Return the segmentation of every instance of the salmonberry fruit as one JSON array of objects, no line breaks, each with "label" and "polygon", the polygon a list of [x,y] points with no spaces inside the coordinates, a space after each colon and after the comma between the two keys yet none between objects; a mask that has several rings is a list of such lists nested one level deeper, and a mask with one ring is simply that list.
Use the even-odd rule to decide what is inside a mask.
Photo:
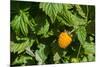
[{"label": "salmonberry fruit", "polygon": [[58,39],[58,43],[61,48],[65,48],[69,46],[69,45],[72,41],[72,39],[70,35],[66,32],[61,32]]}]

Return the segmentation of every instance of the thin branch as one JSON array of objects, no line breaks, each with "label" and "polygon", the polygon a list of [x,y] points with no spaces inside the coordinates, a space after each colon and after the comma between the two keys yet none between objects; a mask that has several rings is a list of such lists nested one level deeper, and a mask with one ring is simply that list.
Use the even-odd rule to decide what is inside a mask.
[{"label": "thin branch", "polygon": [[87,19],[86,20],[88,24],[88,4],[87,6]]}]

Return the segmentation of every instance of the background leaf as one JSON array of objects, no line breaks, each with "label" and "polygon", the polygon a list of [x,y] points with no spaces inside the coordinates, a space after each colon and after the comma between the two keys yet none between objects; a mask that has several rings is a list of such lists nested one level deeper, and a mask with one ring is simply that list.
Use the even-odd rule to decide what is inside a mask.
[{"label": "background leaf", "polygon": [[45,10],[45,12],[50,18],[52,22],[54,22],[58,13],[61,12],[62,8],[61,4],[57,4],[47,3],[40,3],[40,9],[41,7],[44,12]]},{"label": "background leaf", "polygon": [[21,43],[17,43],[11,42],[11,47],[10,45],[11,52],[15,52],[14,53],[18,52],[18,54],[26,50],[27,47],[31,47],[34,42],[34,40],[31,40],[27,39],[27,40]]},{"label": "background leaf", "polygon": [[76,32],[78,37],[78,39],[82,45],[84,45],[86,38],[87,35],[85,27],[82,26],[78,28]]},{"label": "background leaf", "polygon": [[36,50],[35,55],[36,59],[38,62],[38,64],[44,64],[44,63],[47,58],[47,54],[46,56],[45,52],[44,48],[45,50],[45,45],[44,44],[40,44],[39,49],[40,50]]},{"label": "background leaf", "polygon": [[87,54],[94,54],[95,53],[95,49],[94,45],[95,47],[94,43],[90,43],[86,42],[83,46],[84,50],[84,53]]},{"label": "background leaf", "polygon": [[24,35],[27,36],[28,32],[28,27],[29,21],[27,15],[25,14],[26,13],[21,10],[20,11],[20,14],[15,16],[15,17],[12,21],[11,25],[13,30],[17,33],[21,33],[20,32]]},{"label": "background leaf", "polygon": [[13,63],[12,64],[12,65],[17,64],[17,65],[22,64],[24,65],[25,64],[29,61],[32,61],[33,60],[32,57],[26,55],[22,55],[18,57],[17,57]]}]

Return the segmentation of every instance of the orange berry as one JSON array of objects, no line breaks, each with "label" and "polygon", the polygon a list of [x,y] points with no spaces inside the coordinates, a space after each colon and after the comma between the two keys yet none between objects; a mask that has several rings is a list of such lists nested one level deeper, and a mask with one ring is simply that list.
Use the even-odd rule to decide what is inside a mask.
[{"label": "orange berry", "polygon": [[65,48],[69,46],[69,45],[72,41],[71,35],[70,37],[67,32],[61,32],[61,34],[60,34],[58,39],[58,43],[61,48]]}]

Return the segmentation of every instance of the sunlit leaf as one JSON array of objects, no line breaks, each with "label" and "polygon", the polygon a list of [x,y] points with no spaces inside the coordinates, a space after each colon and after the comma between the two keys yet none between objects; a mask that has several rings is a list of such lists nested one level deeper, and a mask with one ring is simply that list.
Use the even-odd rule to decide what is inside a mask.
[{"label": "sunlit leaf", "polygon": [[28,46],[26,49],[26,53],[33,57],[35,57],[34,53],[32,51]]},{"label": "sunlit leaf", "polygon": [[53,57],[55,59],[53,59],[55,63],[59,63],[60,58],[61,58],[58,53],[59,52],[56,52]]},{"label": "sunlit leaf", "polygon": [[29,60],[32,61],[33,60],[32,57],[23,55],[22,55],[18,57],[17,57],[13,63],[12,64],[12,65],[17,64],[26,64]]},{"label": "sunlit leaf", "polygon": [[81,61],[82,62],[87,62],[88,60],[86,56],[84,56]]},{"label": "sunlit leaf", "polygon": [[38,62],[38,64],[44,64],[44,63],[47,58],[47,54],[46,56],[45,52],[44,48],[45,50],[45,45],[44,44],[40,44],[39,49],[40,50],[36,50],[35,53],[35,57]]},{"label": "sunlit leaf", "polygon": [[95,56],[94,58],[93,54],[88,54],[88,61],[90,62],[95,61]]}]

